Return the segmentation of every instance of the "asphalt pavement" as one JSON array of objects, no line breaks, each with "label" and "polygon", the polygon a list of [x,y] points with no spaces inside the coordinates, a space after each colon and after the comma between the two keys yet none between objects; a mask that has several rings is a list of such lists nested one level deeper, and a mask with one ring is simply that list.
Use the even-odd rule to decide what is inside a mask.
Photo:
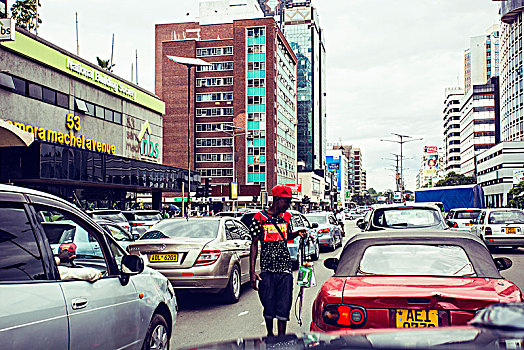
[{"label": "asphalt pavement", "polygon": [[[216,296],[205,294],[178,293],[177,297],[179,302],[179,312],[170,348],[190,348],[198,345],[242,338],[253,338],[266,336],[266,332],[262,312],[262,307],[256,291],[247,284],[243,286],[240,301],[235,304],[225,304]],[[291,312],[291,318],[287,329],[288,333],[300,333],[309,331],[312,316],[311,311],[312,304],[323,282],[332,275],[333,271],[324,267],[323,262],[326,258],[338,256],[343,248],[339,248],[332,252],[322,252],[319,260],[314,263],[315,274],[317,282],[316,286],[305,290],[303,302],[302,317],[303,325],[299,326],[295,314],[296,299],[298,292],[298,287],[294,285],[294,300]],[[524,290],[524,275],[522,271],[524,264],[524,247],[517,250],[509,249],[500,249],[493,252],[494,257],[500,256],[509,257],[513,262],[513,267],[506,271],[501,272],[503,276],[517,284],[521,290]],[[345,227],[346,235],[344,243],[353,235],[361,231],[355,226],[354,221],[347,221]],[[294,271],[294,282],[298,272]],[[276,323],[274,329],[276,333]]]}]

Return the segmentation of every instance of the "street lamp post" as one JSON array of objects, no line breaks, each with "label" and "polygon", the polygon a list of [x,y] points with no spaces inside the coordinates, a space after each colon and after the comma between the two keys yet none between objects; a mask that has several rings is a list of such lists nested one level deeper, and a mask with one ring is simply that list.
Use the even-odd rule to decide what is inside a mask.
[{"label": "street lamp post", "polygon": [[[213,65],[201,59],[166,55],[167,58],[179,64],[186,66],[187,70],[187,117],[188,147],[188,154],[187,158],[188,172],[188,210],[187,217],[191,216],[191,210],[190,206],[191,200],[191,137],[191,94],[190,90],[191,86],[191,68],[201,66],[211,66]],[[184,201],[184,198],[181,199]]]},{"label": "street lamp post", "polygon": [[[402,199],[403,197],[404,186],[403,173],[403,144],[409,142],[415,141],[422,140],[422,138],[413,139],[411,136],[394,133],[390,134],[400,137],[400,141],[393,140],[381,139],[380,141],[399,143],[400,145],[400,188]],[[409,141],[404,139],[409,138]]]},{"label": "street lamp post", "polygon": [[[226,127],[232,130],[232,132],[229,132],[225,130],[221,130],[223,132],[231,136],[232,136],[232,148],[233,168],[233,181],[238,184],[236,174],[236,162],[235,157],[236,153],[235,142],[236,136],[242,135],[247,133],[244,131],[236,134],[236,130],[244,130],[240,127],[239,127],[231,125],[223,125]],[[235,209],[233,204],[233,210]]]}]

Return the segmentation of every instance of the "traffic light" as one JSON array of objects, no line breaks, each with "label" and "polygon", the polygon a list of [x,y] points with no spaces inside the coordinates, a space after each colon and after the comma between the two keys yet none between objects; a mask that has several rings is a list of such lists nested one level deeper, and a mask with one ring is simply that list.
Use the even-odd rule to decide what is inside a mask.
[{"label": "traffic light", "polygon": [[204,197],[208,198],[211,197],[211,192],[210,179],[208,178],[206,178],[204,183]]},{"label": "traffic light", "polygon": [[258,197],[256,194],[254,197],[253,195],[252,201],[253,203],[257,203],[258,201]]},{"label": "traffic light", "polygon": [[205,187],[203,185],[199,184],[196,189],[196,198],[200,198],[205,197]]}]

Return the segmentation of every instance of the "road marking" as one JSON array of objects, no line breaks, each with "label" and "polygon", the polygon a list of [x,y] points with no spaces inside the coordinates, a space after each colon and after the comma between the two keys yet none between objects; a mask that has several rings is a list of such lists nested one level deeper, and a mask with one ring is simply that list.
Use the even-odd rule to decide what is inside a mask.
[{"label": "road marking", "polygon": [[240,313],[239,312],[238,316],[242,316],[248,314],[249,312],[250,311],[245,311]]}]

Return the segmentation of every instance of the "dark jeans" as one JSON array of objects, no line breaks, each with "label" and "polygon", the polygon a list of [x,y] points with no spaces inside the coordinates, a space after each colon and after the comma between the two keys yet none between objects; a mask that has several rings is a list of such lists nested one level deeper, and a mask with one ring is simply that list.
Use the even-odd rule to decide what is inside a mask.
[{"label": "dark jeans", "polygon": [[293,277],[291,273],[284,273],[262,272],[260,276],[262,280],[259,283],[259,296],[264,309],[263,312],[264,318],[269,319],[276,318],[280,320],[289,321],[290,310],[292,303]]}]

